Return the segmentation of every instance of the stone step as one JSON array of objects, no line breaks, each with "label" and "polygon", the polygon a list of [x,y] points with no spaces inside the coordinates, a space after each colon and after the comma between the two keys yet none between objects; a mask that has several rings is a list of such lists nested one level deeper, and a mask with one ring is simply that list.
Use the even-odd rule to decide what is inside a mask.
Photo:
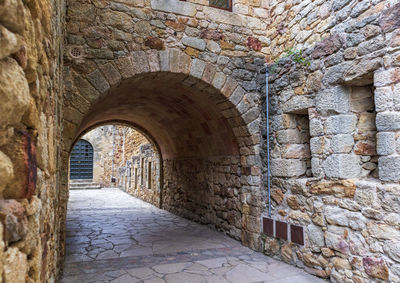
[{"label": "stone step", "polygon": [[101,186],[98,184],[91,181],[93,180],[70,180],[70,184],[69,189],[72,190],[86,190],[97,189],[101,189]]}]

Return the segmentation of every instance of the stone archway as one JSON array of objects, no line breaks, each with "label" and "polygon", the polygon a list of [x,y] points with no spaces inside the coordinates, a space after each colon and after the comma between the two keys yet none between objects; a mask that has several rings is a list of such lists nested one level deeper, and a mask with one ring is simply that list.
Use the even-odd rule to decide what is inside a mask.
[{"label": "stone archway", "polygon": [[[142,51],[132,52],[129,56],[100,63],[85,77],[72,70],[66,72],[66,97],[64,107],[63,157],[68,157],[71,146],[82,133],[93,126],[112,120],[123,120],[146,130],[160,147],[163,165],[163,208],[186,217],[205,223],[213,225],[252,248],[259,249],[259,218],[257,212],[263,208],[263,197],[261,193],[261,166],[258,151],[261,111],[254,94],[247,93],[235,79],[219,71],[215,65],[198,59],[194,59],[177,49],[158,51]],[[65,202],[68,197],[67,180],[63,180],[64,189],[61,195]]]}]

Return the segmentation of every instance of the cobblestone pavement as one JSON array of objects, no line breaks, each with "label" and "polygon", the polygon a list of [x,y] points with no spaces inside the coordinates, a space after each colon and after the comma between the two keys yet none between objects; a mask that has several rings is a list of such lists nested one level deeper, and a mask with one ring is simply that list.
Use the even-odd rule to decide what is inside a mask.
[{"label": "cobblestone pavement", "polygon": [[66,261],[62,282],[144,282],[148,283],[169,282],[222,282],[244,283],[249,282],[302,283],[325,282],[317,278],[307,274],[301,270],[253,251],[243,246],[237,241],[207,227],[187,220],[155,207],[114,188],[106,188],[99,190],[78,190],[70,191],[70,200],[68,209]]}]

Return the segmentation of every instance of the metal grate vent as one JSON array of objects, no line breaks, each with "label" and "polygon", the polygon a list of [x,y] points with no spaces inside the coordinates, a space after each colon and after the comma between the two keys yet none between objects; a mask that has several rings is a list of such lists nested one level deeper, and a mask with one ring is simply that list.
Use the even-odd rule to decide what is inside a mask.
[{"label": "metal grate vent", "polygon": [[69,52],[71,57],[74,58],[80,58],[82,57],[82,53],[83,53],[81,49],[82,48],[76,47],[72,47]]}]

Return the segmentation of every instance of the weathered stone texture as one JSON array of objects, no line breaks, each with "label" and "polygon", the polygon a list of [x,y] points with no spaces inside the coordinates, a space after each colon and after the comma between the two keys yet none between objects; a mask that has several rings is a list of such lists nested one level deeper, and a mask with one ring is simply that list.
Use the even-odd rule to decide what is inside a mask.
[{"label": "weathered stone texture", "polygon": [[[164,164],[155,170],[163,172],[159,196],[167,209],[201,222],[214,225],[254,249],[260,249],[260,218],[264,208],[266,165],[264,102],[265,78],[264,62],[274,63],[269,69],[269,100],[271,124],[271,165],[274,201],[272,207],[274,218],[304,226],[306,246],[302,247],[272,238],[264,238],[265,251],[306,269],[310,273],[339,282],[399,281],[398,246],[392,242],[398,233],[399,149],[400,111],[398,95],[400,79],[398,21],[399,4],[389,1],[233,1],[233,13],[208,6],[208,1],[142,1],[68,1],[68,7],[63,0],[38,1],[6,0],[0,2],[0,93],[3,99],[0,109],[0,156],[1,198],[15,198],[34,207],[26,210],[30,234],[16,233],[19,245],[0,250],[0,261],[9,261],[0,272],[9,281],[51,282],[56,280],[63,254],[68,177],[68,156],[70,147],[79,135],[94,125],[107,121],[120,121],[136,123],[150,132],[160,149]],[[122,157],[120,161],[122,184],[129,184],[127,173],[128,164]]]},{"label": "weathered stone texture", "polygon": [[[45,282],[56,278],[59,271],[59,252],[63,246],[55,248],[56,239],[60,239],[59,228],[62,222],[62,213],[59,214],[58,200],[62,198],[62,194],[57,196],[56,172],[60,165],[56,163],[59,153],[54,142],[56,137],[60,138],[60,106],[62,82],[61,76],[62,64],[60,45],[63,41],[63,34],[65,7],[63,1],[32,1],[9,0],[0,2],[0,96],[2,100],[0,104],[0,178],[2,183],[0,187],[0,213],[1,229],[0,276],[4,282]],[[33,202],[38,196],[45,200],[34,218],[30,212],[41,202]],[[31,208],[26,210],[24,203],[32,202]],[[45,234],[55,237],[40,237]]]},{"label": "weathered stone texture", "polygon": [[[305,246],[294,246],[288,251],[286,242],[265,237],[265,250],[268,254],[277,255],[284,260],[288,260],[288,254],[295,254],[299,257],[293,262],[300,266],[306,265],[306,271],[321,277],[329,277],[334,282],[372,282],[400,280],[396,267],[397,259],[397,243],[390,242],[388,237],[397,237],[398,222],[393,217],[393,211],[399,210],[393,194],[399,188],[398,147],[398,110],[395,101],[399,79],[398,62],[398,51],[394,51],[383,44],[383,34],[396,41],[391,33],[398,25],[396,19],[398,3],[386,6],[383,0],[372,4],[367,1],[354,2],[346,0],[329,2],[302,1],[298,3],[277,2],[270,5],[271,30],[267,31],[270,40],[270,48],[263,48],[271,57],[269,80],[270,110],[272,133],[271,165],[282,166],[292,159],[286,153],[288,144],[297,144],[301,138],[296,133],[297,124],[283,121],[282,115],[301,105],[301,101],[307,98],[311,100],[307,109],[309,124],[311,160],[304,159],[310,166],[311,175],[304,175],[301,179],[288,175],[273,176],[273,192],[282,192],[272,202],[273,218],[290,223],[299,223],[298,209],[307,214],[300,219],[311,219],[312,225],[304,225],[306,240]],[[301,198],[305,199],[305,205],[299,207],[296,203]],[[294,46],[289,52],[285,51],[288,46]],[[284,13],[284,8],[295,13]],[[281,23],[281,18],[289,21]]]}]

